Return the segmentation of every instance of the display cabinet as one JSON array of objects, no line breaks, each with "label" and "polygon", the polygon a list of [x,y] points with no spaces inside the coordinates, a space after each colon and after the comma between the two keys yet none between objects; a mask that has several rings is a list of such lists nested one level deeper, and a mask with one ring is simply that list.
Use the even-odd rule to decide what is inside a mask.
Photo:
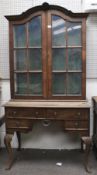
[{"label": "display cabinet", "polygon": [[11,97],[21,99],[54,99],[85,99],[86,80],[86,63],[85,46],[86,42],[85,37],[85,21],[86,15],[74,14],[62,8],[51,6],[46,10],[43,5],[42,9],[36,8],[30,9],[28,12],[18,16],[9,16],[5,17],[10,21],[10,32],[9,36],[10,42],[10,67],[11,89]]},{"label": "display cabinet", "polygon": [[32,128],[34,121],[39,120],[44,120],[62,121],[64,130],[70,132],[75,132],[81,135],[89,135],[89,106],[86,100],[86,56],[85,52],[86,48],[86,41],[85,37],[86,31],[86,18],[88,14],[82,13],[73,13],[61,7],[47,4],[46,2],[41,6],[34,7],[25,12],[20,15],[14,16],[5,16],[9,20],[9,24],[10,66],[10,73],[11,95],[11,99],[5,106],[6,126],[6,130],[5,143],[9,151],[10,159],[8,168],[10,168],[12,162],[12,158],[11,139],[14,132],[16,132],[18,137],[19,143],[19,148],[21,144],[20,139],[20,132],[29,132]]}]

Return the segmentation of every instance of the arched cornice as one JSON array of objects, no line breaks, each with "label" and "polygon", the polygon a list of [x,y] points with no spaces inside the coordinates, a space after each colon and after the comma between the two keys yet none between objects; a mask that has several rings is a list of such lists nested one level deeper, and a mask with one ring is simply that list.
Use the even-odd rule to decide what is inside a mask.
[{"label": "arched cornice", "polygon": [[65,15],[75,18],[83,18],[88,16],[88,13],[73,13],[72,11],[68,10],[67,9],[60,6],[55,5],[51,5],[45,2],[46,3],[41,4],[43,5],[33,7],[22,13],[23,14],[18,15],[4,16],[10,21],[15,21],[22,20],[34,13],[42,10],[44,11],[51,10],[57,10],[64,13]]}]

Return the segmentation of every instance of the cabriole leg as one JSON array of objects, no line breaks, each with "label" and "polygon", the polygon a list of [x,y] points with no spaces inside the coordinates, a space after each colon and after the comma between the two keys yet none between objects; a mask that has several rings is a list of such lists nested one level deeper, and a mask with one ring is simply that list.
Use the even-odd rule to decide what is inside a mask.
[{"label": "cabriole leg", "polygon": [[89,156],[91,148],[91,142],[87,142],[86,145],[85,153],[85,157],[84,164],[86,172],[91,173],[91,172],[88,167]]},{"label": "cabriole leg", "polygon": [[9,157],[7,165],[6,170],[9,170],[11,168],[13,161],[13,151],[11,146],[11,142],[12,140],[13,134],[6,134],[4,140],[5,145],[9,155]]}]

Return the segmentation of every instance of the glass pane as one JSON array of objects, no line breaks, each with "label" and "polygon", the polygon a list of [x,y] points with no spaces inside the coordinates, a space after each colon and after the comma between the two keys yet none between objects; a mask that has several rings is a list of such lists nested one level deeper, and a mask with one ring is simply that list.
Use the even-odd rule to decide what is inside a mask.
[{"label": "glass pane", "polygon": [[41,16],[37,16],[39,17],[34,17],[29,23],[29,46],[41,46]]},{"label": "glass pane", "polygon": [[29,89],[30,87],[30,92],[29,90],[30,94],[35,95],[42,95],[42,73],[30,73],[29,78],[30,82]]},{"label": "glass pane", "polygon": [[14,47],[26,47],[26,25],[17,25],[15,26],[14,27]]},{"label": "glass pane", "polygon": [[66,46],[66,31],[65,20],[58,16],[52,16],[52,45],[55,46]]},{"label": "glass pane", "polygon": [[71,94],[76,95],[81,95],[81,84],[82,82],[81,81],[82,77],[81,79],[81,73],[71,73],[73,74],[69,73],[68,75],[67,86],[67,93],[73,95]]},{"label": "glass pane", "polygon": [[79,23],[67,22],[67,26],[68,40],[68,46],[81,46],[81,23]]},{"label": "glass pane", "polygon": [[26,73],[19,73],[15,74],[15,93],[20,95],[25,94],[27,94],[27,77]]},{"label": "glass pane", "polygon": [[53,49],[52,52],[52,66],[53,70],[65,70],[66,66],[66,53],[65,49]]},{"label": "glass pane", "polygon": [[66,82],[65,84],[66,75],[63,73],[53,73],[52,76],[52,91],[53,95],[60,94],[65,94],[66,90]]},{"label": "glass pane", "polygon": [[71,70],[81,70],[82,68],[82,54],[81,56],[82,52],[81,54],[81,48],[75,48],[73,49],[68,49],[68,69]]},{"label": "glass pane", "polygon": [[17,70],[26,70],[27,69],[26,60],[27,55],[26,50],[22,49],[23,50],[19,49],[21,50],[15,50],[14,53],[14,69]]},{"label": "glass pane", "polygon": [[30,70],[41,70],[42,68],[42,62],[41,53],[41,49],[29,49],[29,61],[30,65],[29,63]]}]

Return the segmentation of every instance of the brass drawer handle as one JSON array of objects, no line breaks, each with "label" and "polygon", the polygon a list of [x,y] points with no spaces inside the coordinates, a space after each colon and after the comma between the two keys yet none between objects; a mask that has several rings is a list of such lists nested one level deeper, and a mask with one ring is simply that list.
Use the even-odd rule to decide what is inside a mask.
[{"label": "brass drawer handle", "polygon": [[76,114],[79,116],[82,114],[79,112]]},{"label": "brass drawer handle", "polygon": [[47,127],[48,126],[51,124],[51,121],[47,119],[45,119],[44,121],[43,119],[42,125]]}]

